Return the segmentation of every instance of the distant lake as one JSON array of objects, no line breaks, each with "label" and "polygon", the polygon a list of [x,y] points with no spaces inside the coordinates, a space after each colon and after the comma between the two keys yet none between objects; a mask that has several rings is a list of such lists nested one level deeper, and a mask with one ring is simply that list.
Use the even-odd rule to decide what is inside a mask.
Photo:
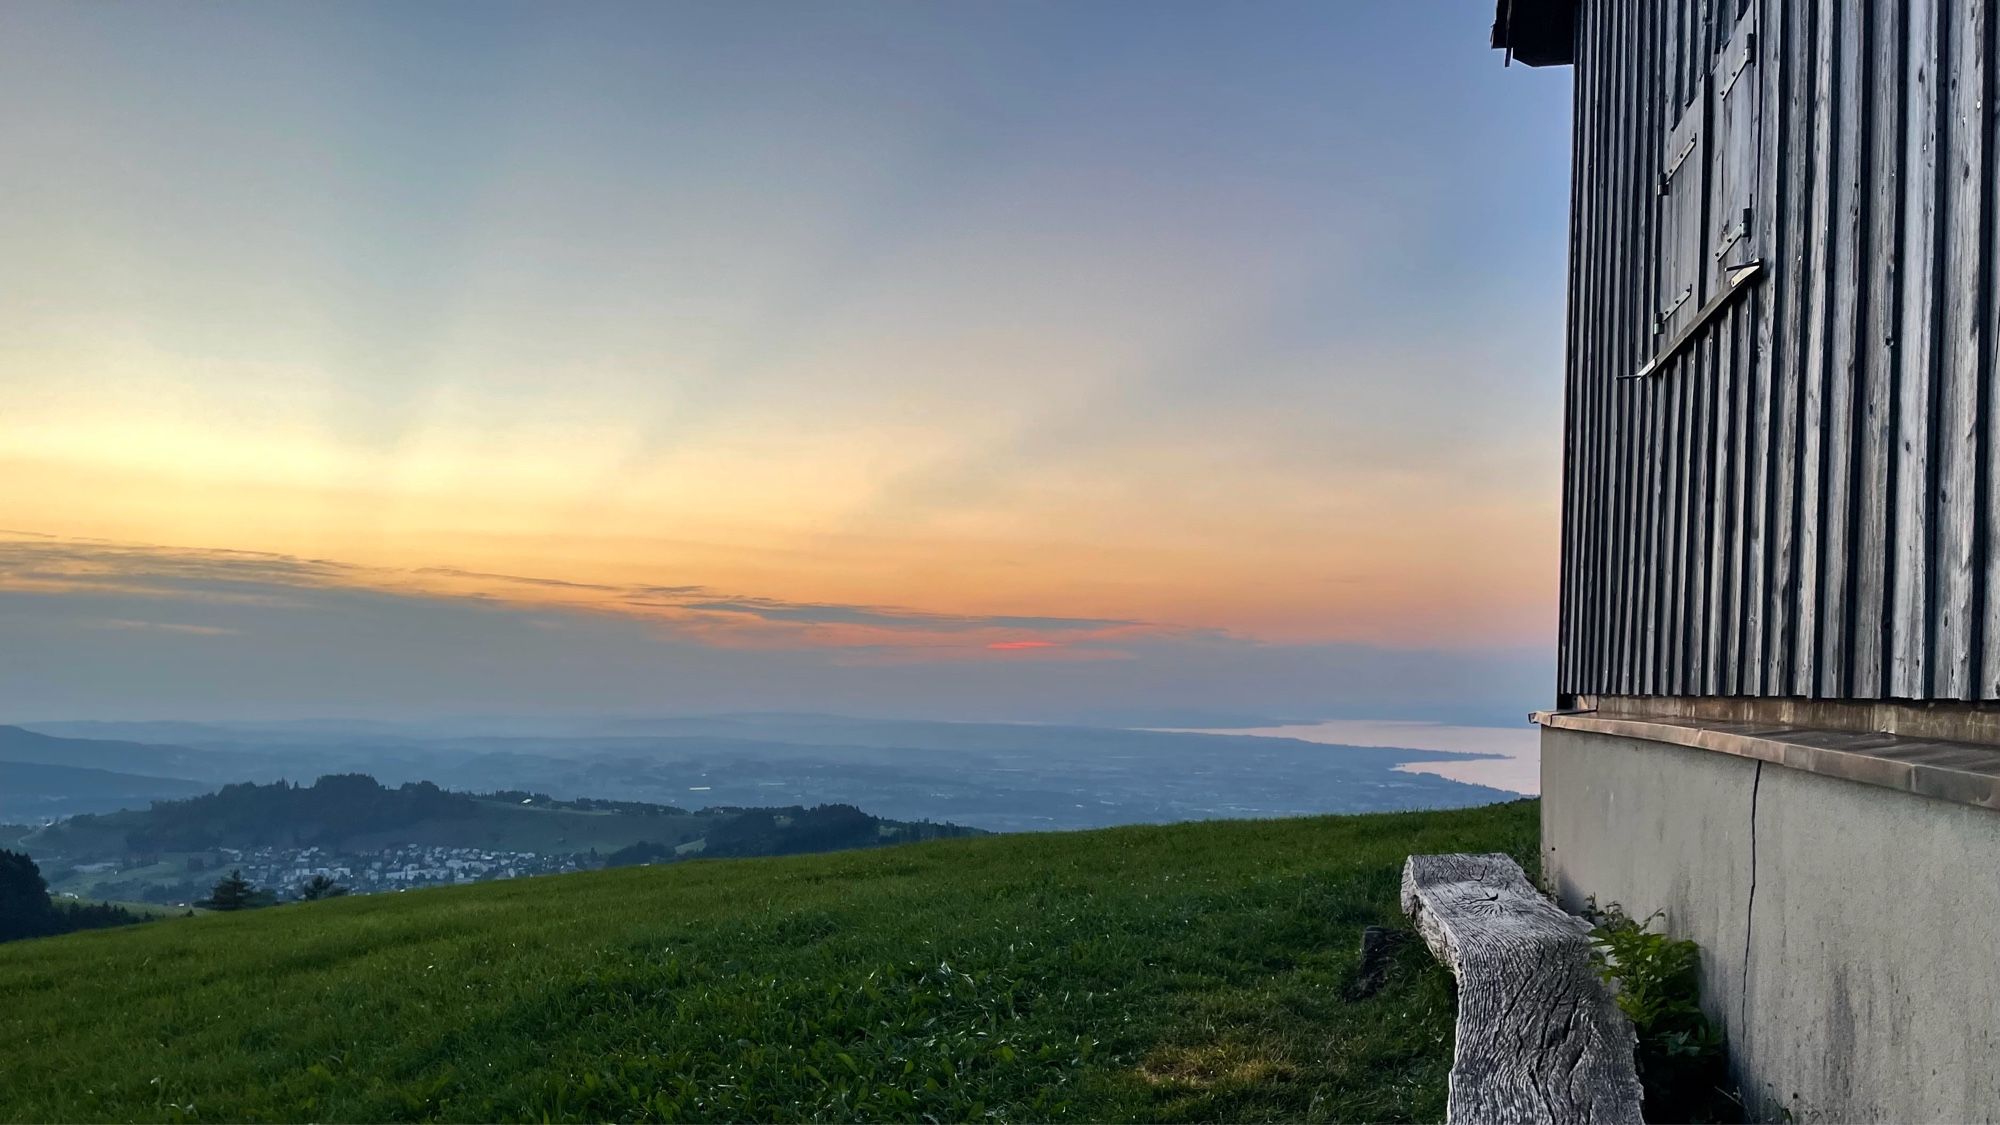
[{"label": "distant lake", "polygon": [[1409,763],[1396,767],[1403,772],[1424,773],[1528,795],[1539,794],[1539,729],[1524,723],[1520,728],[1460,726],[1418,721],[1374,720],[1330,720],[1317,723],[1250,728],[1202,730],[1194,733],[1274,737],[1337,745],[1386,747],[1500,755],[1492,759]]}]

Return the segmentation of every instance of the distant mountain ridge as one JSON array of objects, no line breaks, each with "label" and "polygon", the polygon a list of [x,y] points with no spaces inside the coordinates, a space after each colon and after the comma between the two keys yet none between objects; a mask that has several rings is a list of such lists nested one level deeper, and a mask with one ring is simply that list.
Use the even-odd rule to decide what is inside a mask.
[{"label": "distant mountain ridge", "polygon": [[65,737],[41,733],[18,726],[0,725],[0,761],[97,769],[155,777],[201,780],[224,774],[236,764],[237,755],[182,746],[111,739]]},{"label": "distant mountain ridge", "polygon": [[203,782],[179,778],[157,777],[82,766],[0,760],[0,823],[12,821],[34,822],[48,817],[110,811],[144,805],[154,801],[188,797],[208,791],[212,786]]},{"label": "distant mountain ridge", "polygon": [[60,817],[144,807],[154,801],[189,797],[211,790],[220,782],[250,776],[240,755],[144,742],[63,737],[0,724],[0,823],[15,821],[33,823]]}]

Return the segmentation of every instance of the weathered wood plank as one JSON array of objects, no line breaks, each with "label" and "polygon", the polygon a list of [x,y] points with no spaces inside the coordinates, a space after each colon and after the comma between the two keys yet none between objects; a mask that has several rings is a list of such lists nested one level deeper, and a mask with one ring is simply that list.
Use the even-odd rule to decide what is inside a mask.
[{"label": "weathered wood plank", "polygon": [[[1563,369],[1562,556],[1559,562],[1557,696],[1559,703],[1578,679],[1577,656],[1580,639],[1578,623],[1584,596],[1578,576],[1584,557],[1582,533],[1583,485],[1589,466],[1583,452],[1588,440],[1578,372],[1581,287],[1573,282],[1567,288],[1565,347]],[[1570,183],[1571,212],[1569,217],[1567,258],[1574,279],[1586,223],[1586,187],[1583,179],[1585,122],[1573,93],[1582,87],[1578,82],[1573,88]]]},{"label": "weathered wood plank", "polygon": [[[1665,693],[1677,625],[1675,609],[1679,577],[1680,492],[1684,466],[1682,417],[1678,408],[1681,391],[1689,377],[1690,357],[1684,349],[1646,389],[1655,411],[1652,425],[1655,447],[1650,459],[1655,468],[1653,539],[1647,550],[1651,571],[1647,617],[1649,628],[1642,692]],[[1686,219],[1687,232],[1672,253],[1687,259],[1682,271],[1691,295],[1676,327],[1685,327],[1707,301],[1705,260],[1707,241],[1703,203],[1708,189],[1710,153],[1715,139],[1708,115],[1710,91],[1705,80],[1690,87],[1683,117],[1694,122],[1701,139],[1686,175],[1695,192],[1695,205]],[[1679,241],[1683,236],[1677,218],[1674,236]],[[1691,41],[1698,36],[1699,27],[1691,27]]]},{"label": "weathered wood plank", "polygon": [[1594,61],[1589,78],[1578,80],[1595,109],[1589,146],[1591,197],[1596,211],[1587,276],[1578,283],[1589,286],[1587,302],[1595,321],[1584,329],[1586,352],[1578,357],[1577,378],[1585,383],[1593,422],[1593,479],[1588,485],[1591,497],[1591,580],[1595,585],[1585,616],[1590,671],[1583,683],[1601,683],[1614,650],[1611,629],[1613,596],[1610,585],[1614,569],[1610,561],[1612,538],[1608,495],[1612,485],[1614,444],[1609,399],[1616,383],[1613,367],[1619,357],[1605,355],[1606,311],[1604,301],[1610,274],[1606,241],[1613,231],[1609,210],[1610,178],[1604,154],[1610,127],[1604,105],[1606,86],[1611,80],[1603,61],[1604,33],[1602,8],[1579,9],[1582,44],[1580,54]]},{"label": "weathered wood plank", "polygon": [[1787,74],[1785,0],[1764,0],[1760,18],[1760,68],[1761,99],[1759,141],[1760,180],[1756,195],[1760,229],[1773,270],[1772,280],[1751,296],[1757,303],[1753,344],[1741,351],[1741,363],[1751,403],[1746,425],[1748,486],[1745,500],[1747,537],[1742,598],[1739,690],[1746,694],[1762,694],[1767,690],[1772,609],[1776,596],[1772,586],[1775,420],[1779,410],[1775,395],[1773,357],[1784,343],[1777,338],[1775,317],[1781,280],[1794,268],[1783,258],[1781,170],[1785,153],[1785,83]]},{"label": "weathered wood plank", "polygon": [[1966,699],[1975,696],[1973,664],[1979,633],[1973,576],[1981,482],[1978,473],[1979,407],[1984,350],[1984,296],[1979,286],[1984,248],[1984,186],[1986,115],[1982,106],[1986,49],[1985,0],[1950,0],[1939,29],[1945,66],[1939,73],[1945,122],[1938,150],[1943,237],[1941,326],[1937,339],[1939,375],[1936,434],[1936,535],[1932,559],[1935,581],[1936,625],[1931,693],[1936,698]]},{"label": "weathered wood plank", "polygon": [[1601,61],[1601,15],[1588,8],[1578,10],[1578,71],[1575,81],[1576,124],[1579,130],[1578,151],[1588,165],[1577,173],[1581,196],[1590,210],[1576,217],[1581,258],[1571,262],[1571,282],[1588,323],[1576,327],[1577,350],[1569,357],[1569,378],[1576,383],[1585,405],[1588,480],[1578,482],[1585,503],[1583,578],[1586,602],[1578,608],[1582,652],[1569,691],[1581,691],[1600,680],[1610,649],[1606,611],[1609,568],[1604,559],[1607,535],[1602,500],[1608,478],[1609,427],[1603,399],[1609,388],[1609,364],[1601,352],[1603,278],[1608,268],[1602,248],[1608,228],[1605,215],[1606,180],[1600,153],[1606,123],[1601,90],[1606,79]]},{"label": "weathered wood plank", "polygon": [[1657,410],[1658,442],[1655,455],[1660,470],[1656,480],[1656,541],[1652,549],[1656,575],[1654,603],[1650,615],[1655,627],[1653,644],[1648,653],[1648,679],[1645,691],[1652,694],[1666,694],[1669,672],[1666,657],[1674,645],[1674,607],[1679,568],[1678,535],[1680,524],[1680,482],[1685,464],[1682,420],[1679,408],[1680,393],[1689,378],[1689,356],[1683,352],[1666,380],[1651,387]]},{"label": "weathered wood plank", "polygon": [[1765,684],[1771,694],[1790,693],[1800,592],[1799,581],[1799,492],[1802,451],[1802,308],[1807,279],[1810,216],[1806,209],[1811,153],[1813,45],[1809,34],[1813,0],[1787,0],[1783,22],[1783,97],[1772,109],[1778,114],[1782,138],[1777,151],[1780,207],[1777,231],[1777,260],[1781,265],[1772,285],[1777,344],[1766,357],[1775,389],[1772,459],[1772,534],[1769,546],[1770,581]]},{"label": "weathered wood plank", "polygon": [[1579,376],[1589,381],[1597,425],[1596,478],[1592,486],[1594,513],[1594,579],[1598,586],[1590,609],[1593,657],[1590,683],[1602,683],[1615,652],[1616,586],[1614,494],[1617,468],[1614,458],[1617,447],[1612,398],[1617,385],[1613,371],[1623,358],[1608,351],[1610,274],[1606,240],[1620,236],[1612,197],[1616,186],[1608,158],[1613,127],[1608,100],[1615,69],[1604,64],[1609,35],[1602,7],[1580,12],[1580,18],[1587,18],[1592,34],[1591,56],[1596,62],[1593,94],[1600,113],[1591,151],[1599,216],[1596,232],[1600,270],[1595,278],[1591,300],[1601,319],[1591,326],[1586,374]]},{"label": "weathered wood plank", "polygon": [[1634,1033],[1591,968],[1586,928],[1532,889],[1517,862],[1502,854],[1409,856],[1402,876],[1402,905],[1434,954],[1458,977],[1459,1008],[1447,1108],[1448,1123],[1539,1123],[1640,1122],[1641,1089],[1633,1065]]},{"label": "weathered wood plank", "polygon": [[1689,458],[1691,482],[1689,506],[1689,533],[1683,566],[1686,577],[1682,607],[1683,629],[1674,690],[1678,694],[1702,691],[1707,675],[1707,629],[1713,569],[1711,565],[1715,484],[1710,474],[1714,453],[1716,406],[1714,395],[1717,379],[1715,340],[1729,328],[1726,315],[1695,350],[1696,376],[1689,390],[1693,424]]},{"label": "weathered wood plank", "polygon": [[1601,474],[1597,452],[1603,435],[1596,412],[1595,382],[1584,373],[1595,369],[1590,358],[1598,316],[1594,301],[1599,273],[1603,268],[1597,248],[1601,232],[1601,182],[1596,178],[1593,146],[1604,116],[1595,110],[1594,40],[1589,13],[1579,13],[1577,74],[1572,91],[1573,118],[1571,183],[1569,319],[1564,367],[1567,441],[1576,450],[1572,467],[1566,470],[1564,512],[1567,530],[1562,591],[1565,653],[1558,671],[1557,693],[1575,693],[1591,681],[1598,638],[1593,626],[1597,592],[1596,497]]},{"label": "weathered wood plank", "polygon": [[[1625,567],[1619,547],[1627,513],[1619,506],[1624,467],[1620,460],[1623,422],[1617,400],[1624,386],[1615,378],[1626,357],[1611,348],[1613,320],[1609,298],[1614,275],[1600,275],[1596,288],[1597,303],[1606,316],[1593,328],[1592,381],[1599,424],[1599,477],[1596,483],[1599,593],[1593,606],[1596,652],[1592,683],[1611,683],[1619,647]],[[1593,149],[1595,174],[1604,211],[1599,238],[1611,240],[1613,253],[1600,253],[1600,259],[1613,259],[1617,242],[1628,235],[1621,224],[1624,208],[1615,205],[1621,169],[1611,156],[1617,149],[1615,116],[1624,108],[1611,103],[1611,91],[1621,79],[1618,68],[1608,60],[1612,36],[1605,7],[1595,5],[1585,11],[1594,34],[1598,103],[1603,117]]]},{"label": "weathered wood plank", "polygon": [[[1681,160],[1682,172],[1673,178],[1674,191],[1659,202],[1658,260],[1671,266],[1660,280],[1658,300],[1663,307],[1681,296],[1680,311],[1654,345],[1688,322],[1704,300],[1700,290],[1701,211],[1706,162],[1705,105],[1686,84],[1685,62],[1690,34],[1685,3],[1680,6],[1675,48],[1676,74],[1661,157],[1662,165],[1673,163],[1678,153],[1693,152]],[[1655,677],[1661,636],[1661,593],[1667,562],[1663,534],[1667,519],[1664,491],[1671,468],[1666,429],[1671,421],[1662,403],[1677,360],[1662,378],[1643,380],[1630,395],[1637,407],[1634,447],[1640,469],[1640,495],[1633,511],[1639,514],[1639,534],[1634,546],[1634,569],[1640,581],[1636,599],[1632,690],[1639,694],[1657,694]]]},{"label": "weathered wood plank", "polygon": [[1857,392],[1860,429],[1856,490],[1858,502],[1852,554],[1855,570],[1852,605],[1851,695],[1864,699],[1886,695],[1888,657],[1892,497],[1894,493],[1898,283],[1898,249],[1901,244],[1899,171],[1903,145],[1899,93],[1901,0],[1864,0],[1864,22],[1852,30],[1868,35],[1863,60],[1867,111],[1860,143],[1866,151],[1865,260],[1857,300],[1862,309]]},{"label": "weathered wood plank", "polygon": [[1928,694],[1931,613],[1929,555],[1932,533],[1935,350],[1937,229],[1936,222],[1937,175],[1934,165],[1938,138],[1937,49],[1933,3],[1909,4],[1901,82],[1906,113],[1902,169],[1902,226],[1897,398],[1898,429],[1894,526],[1891,678],[1888,695],[1921,699]]},{"label": "weathered wood plank", "polygon": [[1740,689],[1736,676],[1739,665],[1737,655],[1741,640],[1739,607],[1741,594],[1743,535],[1741,520],[1744,487],[1742,430],[1747,411],[1744,386],[1736,371],[1738,345],[1747,313],[1739,307],[1718,342],[1717,379],[1718,418],[1714,474],[1721,492],[1717,507],[1717,530],[1712,561],[1717,589],[1712,597],[1709,630],[1711,649],[1708,694],[1733,694]]},{"label": "weathered wood plank", "polygon": [[[2000,359],[1994,358],[1993,349],[2000,346],[2000,263],[2000,217],[1993,212],[2000,201],[2000,183],[1996,183],[1996,163],[2000,156],[1990,148],[1996,141],[1990,131],[1985,138],[1989,147],[1981,172],[1987,209],[1981,282],[1986,294],[1986,365],[1982,375],[1982,438],[1984,461],[1984,489],[1981,506],[1983,563],[1976,620],[1980,626],[1978,687],[1973,697],[1986,700],[2000,698],[2000,627],[1991,619],[2000,605],[2000,504],[2000,444]],[[1987,11],[1987,55],[1984,73],[1983,109],[1987,122],[1994,121],[2000,90],[2000,27],[1993,26],[1990,5]]]},{"label": "weathered wood plank", "polygon": [[[1635,428],[1630,409],[1636,393],[1630,382],[1614,382],[1610,391],[1614,468],[1607,516],[1613,531],[1608,560],[1613,581],[1611,637],[1608,676],[1628,692],[1633,682],[1636,594],[1641,578],[1637,571],[1635,495],[1634,482],[1639,465],[1635,451]],[[1619,255],[1632,248],[1631,218],[1635,189],[1633,173],[1642,153],[1656,148],[1656,135],[1612,128],[1604,152],[1615,208],[1614,237]],[[1630,88],[1634,50],[1628,18],[1619,21],[1620,11],[1607,5],[1603,7],[1606,80],[1616,89]],[[1630,339],[1630,316],[1638,313],[1615,301],[1612,308],[1625,310],[1606,325],[1607,353],[1622,363],[1634,350],[1621,344]],[[1630,113],[1630,105],[1617,96],[1607,96],[1610,113]],[[1653,255],[1660,251],[1656,242],[1646,244]],[[1669,123],[1656,117],[1663,130]],[[1611,279],[1613,287],[1623,278]]]},{"label": "weathered wood plank", "polygon": [[1675,441],[1675,490],[1672,508],[1674,521],[1671,599],[1668,606],[1669,618],[1662,654],[1662,676],[1658,682],[1659,690],[1683,695],[1690,637],[1687,607],[1692,576],[1690,544],[1697,541],[1694,525],[1697,469],[1701,466],[1695,410],[1697,385],[1705,385],[1705,345],[1689,349],[1681,363],[1672,406],[1678,420]]},{"label": "weathered wood plank", "polygon": [[1634,646],[1637,660],[1633,691],[1637,694],[1658,694],[1652,680],[1653,661],[1657,651],[1657,595],[1661,575],[1662,477],[1666,467],[1662,447],[1663,419],[1661,382],[1648,379],[1637,390],[1641,407],[1634,448],[1638,450],[1643,471],[1640,510],[1642,514],[1642,534],[1636,545],[1636,568],[1642,576],[1639,643]]},{"label": "weathered wood plank", "polygon": [[[1623,442],[1627,469],[1623,482],[1622,518],[1626,526],[1623,550],[1629,577],[1625,594],[1626,652],[1621,676],[1631,691],[1643,690],[1655,633],[1651,611],[1657,571],[1652,554],[1654,538],[1657,422],[1652,416],[1654,384],[1623,384],[1618,407],[1624,425]],[[1664,199],[1652,200],[1648,194],[1664,161],[1665,138],[1684,116],[1682,90],[1675,87],[1664,104],[1652,102],[1656,130],[1650,135],[1633,137],[1620,154],[1626,169],[1627,232],[1658,262],[1683,255],[1683,241]],[[1642,42],[1629,33],[1645,5],[1619,4],[1617,48],[1626,105],[1639,106],[1643,87],[1633,79],[1647,72]],[[1647,331],[1649,325],[1626,317],[1616,328],[1630,356],[1648,355],[1659,341]],[[1656,312],[1667,296],[1663,279],[1650,292],[1650,304]]]},{"label": "weathered wood plank", "polygon": [[1660,91],[1661,104],[1677,109],[1682,103],[1681,96],[1684,80],[1683,55],[1681,47],[1681,37],[1685,19],[1686,0],[1671,0],[1658,6],[1665,18],[1654,66],[1664,77]]},{"label": "weathered wood plank", "polygon": [[1822,385],[1827,422],[1822,467],[1823,528],[1820,542],[1817,677],[1810,685],[1809,695],[1847,695],[1852,676],[1852,593],[1855,568],[1853,537],[1858,494],[1855,469],[1860,438],[1856,373],[1860,263],[1864,248],[1861,232],[1861,185],[1863,108],[1861,20],[1865,18],[1862,0],[1840,0],[1829,6],[1825,35],[1831,64],[1828,79],[1831,89],[1828,126],[1834,140],[1829,160],[1828,214],[1830,223],[1821,330],[1826,339]]},{"label": "weathered wood plank", "polygon": [[1835,66],[1832,6],[1813,3],[1801,13],[1804,23],[1794,28],[1800,33],[1810,111],[1800,146],[1804,149],[1803,178],[1793,192],[1806,201],[1802,216],[1798,335],[1802,348],[1797,378],[1801,403],[1797,488],[1796,596],[1792,669],[1787,680],[1789,694],[1812,695],[1816,689],[1821,571],[1827,513],[1824,506],[1827,434],[1828,273],[1832,258],[1831,159],[1838,142],[1833,121]]},{"label": "weathered wood plank", "polygon": [[1588,358],[1595,341],[1597,279],[1605,268],[1598,250],[1602,236],[1601,184],[1595,174],[1593,147],[1603,124],[1596,102],[1592,21],[1581,11],[1578,15],[1577,73],[1572,88],[1572,145],[1568,335],[1564,366],[1565,388],[1572,405],[1566,423],[1577,451],[1575,478],[1566,481],[1565,517],[1570,523],[1572,537],[1563,597],[1575,600],[1564,608],[1570,620],[1566,643],[1569,654],[1559,672],[1557,692],[1571,694],[1590,681],[1598,638],[1592,626],[1595,604],[1596,561],[1595,496],[1600,475],[1597,456],[1602,429],[1597,420],[1593,381],[1584,374],[1595,367]]}]

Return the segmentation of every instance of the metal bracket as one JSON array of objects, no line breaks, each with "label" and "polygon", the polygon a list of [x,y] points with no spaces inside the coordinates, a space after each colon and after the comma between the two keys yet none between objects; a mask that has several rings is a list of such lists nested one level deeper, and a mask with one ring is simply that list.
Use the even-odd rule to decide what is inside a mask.
[{"label": "metal bracket", "polygon": [[1713,255],[1718,261],[1724,257],[1735,244],[1748,236],[1751,228],[1753,213],[1752,208],[1746,207],[1740,210],[1737,222],[1732,225],[1725,225],[1719,232],[1719,242]]},{"label": "metal bracket", "polygon": [[1666,324],[1683,305],[1693,297],[1693,285],[1684,286],[1672,301],[1660,309],[1655,318],[1654,334],[1658,335],[1663,331]]},{"label": "metal bracket", "polygon": [[1697,334],[1741,293],[1761,279],[1766,270],[1761,259],[1724,267],[1724,286],[1692,318],[1687,325],[1679,330],[1634,374],[1619,377],[1623,379],[1642,379],[1658,373],[1665,364],[1687,346]]}]

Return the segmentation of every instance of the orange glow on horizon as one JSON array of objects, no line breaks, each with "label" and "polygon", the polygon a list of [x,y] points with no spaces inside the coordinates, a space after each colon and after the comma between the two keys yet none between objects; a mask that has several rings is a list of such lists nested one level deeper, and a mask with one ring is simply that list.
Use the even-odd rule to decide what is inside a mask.
[{"label": "orange glow on horizon", "polygon": [[[1079,6],[930,6],[883,19],[825,4],[779,24],[737,5],[597,5],[483,14],[481,35],[439,37],[453,17],[326,5],[305,23],[261,6],[27,5],[0,41],[0,135],[19,169],[0,227],[13,285],[0,307],[0,529],[200,555],[220,548],[327,561],[314,583],[635,621],[719,647],[837,649],[845,660],[1103,660],[1146,638],[1203,636],[1223,644],[1466,648],[1554,641],[1559,537],[1568,88],[1454,65],[1452,82],[1412,84],[1389,43],[1478,57],[1485,49],[1416,5],[1368,5],[1357,26],[1305,7],[1238,21],[1192,12],[1132,29]],[[101,591],[130,576],[41,568],[5,587],[57,598],[66,581]],[[1222,83],[1187,83],[1190,59]]]}]

